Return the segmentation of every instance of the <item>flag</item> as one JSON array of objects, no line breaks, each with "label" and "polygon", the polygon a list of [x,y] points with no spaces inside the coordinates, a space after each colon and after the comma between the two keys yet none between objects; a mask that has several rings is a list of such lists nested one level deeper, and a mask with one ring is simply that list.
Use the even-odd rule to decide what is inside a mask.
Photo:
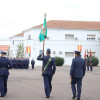
[{"label": "flag", "polygon": [[82,45],[78,45],[78,51],[82,51]]},{"label": "flag", "polygon": [[90,50],[90,58],[92,56],[91,49]]},{"label": "flag", "polygon": [[86,58],[86,49],[85,51],[84,58]]},{"label": "flag", "polygon": [[31,46],[27,46],[27,53],[31,53]]},{"label": "flag", "polygon": [[47,31],[46,20],[46,16],[45,14],[44,22],[42,26],[41,33],[40,31],[39,38],[40,42],[44,40],[45,40],[45,39],[47,36]]}]

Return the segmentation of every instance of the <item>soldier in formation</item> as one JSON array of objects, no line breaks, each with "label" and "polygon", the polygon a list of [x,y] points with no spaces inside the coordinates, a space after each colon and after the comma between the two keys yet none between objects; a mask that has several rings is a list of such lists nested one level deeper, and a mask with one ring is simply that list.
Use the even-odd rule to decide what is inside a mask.
[{"label": "soldier in formation", "polygon": [[10,60],[9,59],[5,57],[6,53],[7,52],[1,51],[0,64],[0,89],[1,97],[4,97],[7,93],[7,82],[9,73],[9,69],[13,68],[12,67],[12,64]]},{"label": "soldier in formation", "polygon": [[12,58],[14,59],[10,59],[13,65],[13,68],[16,69],[29,69],[29,58]]}]

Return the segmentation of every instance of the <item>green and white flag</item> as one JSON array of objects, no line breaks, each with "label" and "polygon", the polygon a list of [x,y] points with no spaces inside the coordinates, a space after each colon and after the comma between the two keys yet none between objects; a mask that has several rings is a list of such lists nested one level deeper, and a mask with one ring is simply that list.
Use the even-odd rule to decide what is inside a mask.
[{"label": "green and white flag", "polygon": [[44,40],[45,40],[45,39],[47,36],[47,31],[46,20],[46,16],[44,19],[44,23],[43,23],[41,31],[39,35],[39,38],[40,42]]}]

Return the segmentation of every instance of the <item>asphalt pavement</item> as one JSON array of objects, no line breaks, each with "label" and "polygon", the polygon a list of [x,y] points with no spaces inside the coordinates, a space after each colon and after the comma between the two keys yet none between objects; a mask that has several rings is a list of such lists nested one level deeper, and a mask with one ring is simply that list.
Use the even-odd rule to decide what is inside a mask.
[{"label": "asphalt pavement", "polygon": [[[11,69],[8,81],[8,91],[7,95],[3,98],[4,97],[0,97],[0,100],[48,100],[48,98],[45,98],[45,94],[44,89],[43,79],[41,75],[41,67],[39,66],[35,66],[35,68],[33,71],[31,68],[27,70],[28,69]],[[49,100],[72,100],[72,94],[70,82],[70,78],[69,74],[70,70],[70,67],[66,66],[61,66],[63,67],[57,67],[57,69],[55,75],[53,77],[52,83],[53,89],[52,88],[51,98],[50,96]],[[100,100],[100,67],[95,67],[92,72],[90,71],[86,71],[86,74],[84,78],[83,79],[82,89],[81,100]]]}]

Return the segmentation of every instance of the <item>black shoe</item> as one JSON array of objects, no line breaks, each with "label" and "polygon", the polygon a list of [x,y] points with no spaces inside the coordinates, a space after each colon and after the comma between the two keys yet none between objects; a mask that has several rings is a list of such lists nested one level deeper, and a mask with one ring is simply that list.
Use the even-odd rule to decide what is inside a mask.
[{"label": "black shoe", "polygon": [[80,100],[80,98],[77,98],[77,100]]},{"label": "black shoe", "polygon": [[4,95],[1,95],[0,97],[4,97]]},{"label": "black shoe", "polygon": [[46,96],[46,98],[50,98],[50,96]]},{"label": "black shoe", "polygon": [[73,95],[72,99],[75,99],[76,97],[76,95]]}]

